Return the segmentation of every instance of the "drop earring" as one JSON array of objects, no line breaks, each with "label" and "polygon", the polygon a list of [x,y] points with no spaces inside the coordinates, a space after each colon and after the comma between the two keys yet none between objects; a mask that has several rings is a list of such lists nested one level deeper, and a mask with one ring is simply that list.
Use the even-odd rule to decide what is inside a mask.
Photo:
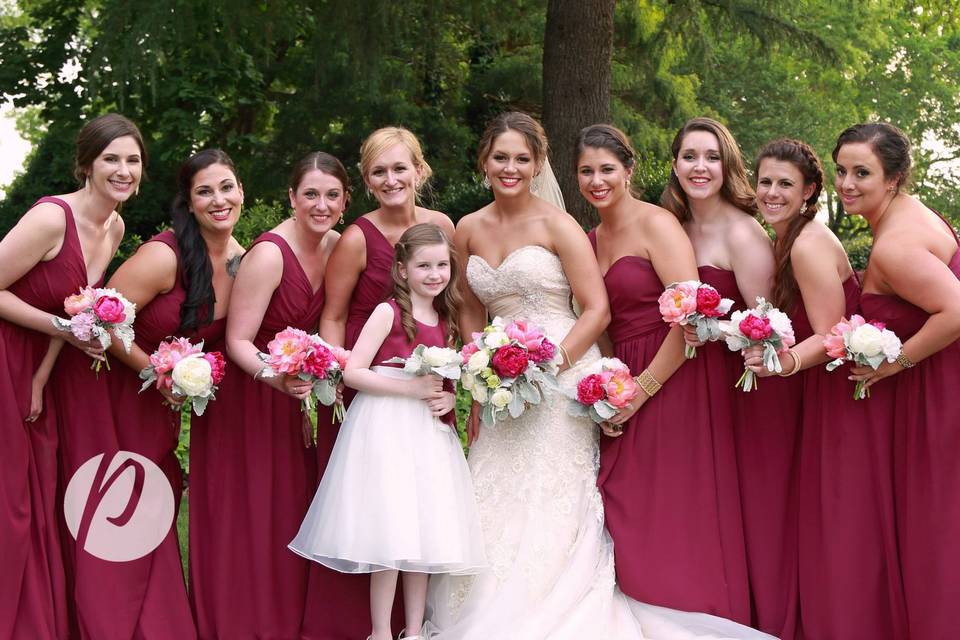
[{"label": "drop earring", "polygon": [[490,189],[492,185],[490,180],[486,173],[484,173],[484,176],[482,182],[482,186],[487,189]]},{"label": "drop earring", "polygon": [[341,213],[338,224],[339,223],[341,225],[345,224],[345,215],[342,213]]}]

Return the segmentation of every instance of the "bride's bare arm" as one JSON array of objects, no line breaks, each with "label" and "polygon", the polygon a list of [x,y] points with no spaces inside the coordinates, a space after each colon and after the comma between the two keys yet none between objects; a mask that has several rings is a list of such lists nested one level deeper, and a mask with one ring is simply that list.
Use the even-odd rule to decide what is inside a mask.
[{"label": "bride's bare arm", "polygon": [[566,368],[575,363],[598,340],[610,321],[610,311],[603,279],[588,238],[571,216],[567,215],[551,216],[549,224],[551,238],[575,297],[582,309],[582,313],[561,344],[569,360],[561,368]]},{"label": "bride's bare arm", "polygon": [[467,281],[466,273],[467,263],[470,255],[469,244],[473,223],[472,214],[461,219],[457,225],[453,240],[458,254],[460,267],[460,288],[463,301],[459,315],[459,325],[462,339],[465,343],[470,340],[472,333],[481,331],[486,324],[487,316],[484,306],[474,294]]}]

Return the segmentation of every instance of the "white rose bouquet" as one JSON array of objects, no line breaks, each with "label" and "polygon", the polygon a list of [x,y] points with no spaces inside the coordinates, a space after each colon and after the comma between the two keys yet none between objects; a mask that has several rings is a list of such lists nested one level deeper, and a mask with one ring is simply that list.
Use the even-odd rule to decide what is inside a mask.
[{"label": "white rose bouquet", "polygon": [[[828,355],[835,359],[826,365],[827,371],[833,371],[845,362],[849,361],[861,366],[868,365],[875,370],[885,361],[893,363],[902,352],[902,344],[900,338],[893,332],[885,328],[883,323],[865,320],[861,315],[853,314],[849,320],[843,319],[833,327],[824,339],[824,346]],[[864,380],[857,380],[853,397],[858,400],[868,398],[870,394]]]},{"label": "white rose bouquet", "polygon": [[139,377],[144,380],[140,393],[152,385],[172,391],[176,395],[190,401],[195,415],[202,416],[210,399],[215,399],[215,393],[225,374],[225,360],[220,352],[203,352],[203,341],[195,345],[185,338],[176,338],[159,343],[157,350],[149,357],[150,364],[139,372]]},{"label": "white rose bouquet", "polygon": [[447,379],[460,380],[462,362],[460,354],[454,349],[445,347],[427,346],[421,344],[416,347],[408,358],[395,357],[385,361],[385,364],[404,364],[403,371],[418,376],[423,376],[431,373]]}]

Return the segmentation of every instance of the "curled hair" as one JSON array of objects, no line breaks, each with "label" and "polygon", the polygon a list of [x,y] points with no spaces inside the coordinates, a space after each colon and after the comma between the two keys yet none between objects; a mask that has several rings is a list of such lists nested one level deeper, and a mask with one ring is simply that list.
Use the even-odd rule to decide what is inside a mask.
[{"label": "curled hair", "polygon": [[[589,148],[606,150],[613,154],[628,172],[636,166],[636,154],[626,134],[619,129],[609,124],[595,124],[582,129],[578,136],[575,152],[575,164],[579,162],[580,156]],[[631,183],[628,190],[635,197],[640,197],[639,193],[635,191]]]},{"label": "curled hair", "polygon": [[490,154],[496,138],[508,131],[515,131],[523,136],[537,166],[541,166],[548,156],[549,146],[545,132],[541,124],[531,116],[525,113],[516,111],[502,113],[489,122],[480,139],[478,150],[478,167],[481,173]]},{"label": "curled hair", "polygon": [[413,166],[421,171],[422,180],[417,186],[417,195],[432,175],[433,171],[424,156],[421,145],[415,135],[406,128],[395,126],[389,126],[378,129],[369,135],[361,145],[360,154],[360,169],[362,177],[366,179],[373,163],[380,155],[396,144],[401,144],[409,151]]},{"label": "curled hair", "polygon": [[[757,211],[755,194],[748,180],[743,159],[738,146],[728,129],[722,124],[710,118],[699,117],[690,120],[678,131],[672,143],[671,149],[674,165],[678,158],[684,138],[690,133],[696,131],[704,131],[712,134],[717,138],[723,173],[720,195],[726,201],[747,214],[756,217]],[[687,195],[682,188],[674,167],[672,166],[668,183],[661,197],[661,206],[671,211],[683,223],[688,222],[692,216]]]},{"label": "curled hair", "polygon": [[198,152],[182,163],[177,174],[177,190],[172,207],[172,220],[179,253],[179,269],[186,292],[186,297],[180,308],[180,325],[177,332],[191,333],[212,323],[216,299],[213,284],[213,269],[206,243],[202,237],[199,224],[190,209],[191,193],[195,174],[213,165],[218,164],[225,166],[236,176],[236,169],[230,157],[221,149],[206,149]]},{"label": "curled hair", "polygon": [[334,155],[321,151],[317,151],[309,154],[295,164],[289,180],[289,188],[292,193],[296,193],[305,175],[311,171],[318,170],[339,180],[344,191],[345,197],[344,210],[348,207],[350,202],[352,187],[349,177],[343,165]]},{"label": "curled hair", "polygon": [[755,164],[759,179],[759,168],[762,161],[768,159],[790,163],[802,174],[804,186],[814,185],[813,193],[804,201],[804,210],[790,221],[784,234],[777,237],[774,253],[775,267],[772,302],[776,307],[788,311],[792,310],[799,290],[793,270],[790,255],[794,243],[804,227],[815,218],[819,205],[819,198],[823,188],[824,176],[822,165],[814,150],[804,142],[792,139],[779,139],[765,144],[758,153]]},{"label": "curled hair", "polygon": [[93,163],[103,150],[114,140],[121,137],[130,136],[134,138],[140,150],[141,160],[143,169],[142,178],[146,177],[146,168],[148,157],[143,138],[137,126],[130,120],[124,116],[117,113],[107,113],[87,122],[80,131],[76,140],[76,152],[74,164],[74,176],[82,188]]},{"label": "curled hair", "polygon": [[881,162],[885,179],[897,177],[896,192],[908,186],[912,166],[911,143],[903,131],[891,124],[884,122],[873,122],[854,125],[841,132],[831,156],[836,163],[841,146],[852,143],[867,143]]},{"label": "curled hair", "polygon": [[409,283],[400,276],[400,265],[406,266],[420,248],[428,246],[445,245],[449,250],[451,277],[444,291],[434,299],[434,306],[441,318],[446,321],[447,331],[446,340],[448,346],[453,347],[459,335],[458,314],[461,306],[459,257],[452,242],[438,225],[431,223],[421,223],[412,226],[405,231],[396,245],[395,259],[391,271],[394,284],[393,296],[400,311],[402,327],[410,342],[415,339],[417,328],[412,312]]}]

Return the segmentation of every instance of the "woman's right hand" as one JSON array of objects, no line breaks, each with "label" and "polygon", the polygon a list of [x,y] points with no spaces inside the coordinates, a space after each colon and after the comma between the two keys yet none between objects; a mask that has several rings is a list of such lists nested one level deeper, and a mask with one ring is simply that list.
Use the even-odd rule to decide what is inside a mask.
[{"label": "woman's right hand", "polygon": [[158,387],[157,390],[164,399],[166,404],[167,404],[174,410],[179,409],[185,400],[184,397],[176,395],[170,388],[162,387]]},{"label": "woman's right hand", "polygon": [[438,376],[434,374],[413,377],[409,382],[410,395],[417,399],[426,400],[440,397],[443,392],[442,384],[442,379]]},{"label": "woman's right hand", "polygon": [[96,360],[104,361],[105,357],[104,350],[99,340],[94,338],[84,341],[74,335],[68,331],[57,333],[56,337],[61,338],[65,341],[83,352],[90,357]]},{"label": "woman's right hand", "polygon": [[699,340],[695,326],[686,325],[682,325],[684,341],[687,345],[694,348],[700,347],[706,344],[704,341]]}]

